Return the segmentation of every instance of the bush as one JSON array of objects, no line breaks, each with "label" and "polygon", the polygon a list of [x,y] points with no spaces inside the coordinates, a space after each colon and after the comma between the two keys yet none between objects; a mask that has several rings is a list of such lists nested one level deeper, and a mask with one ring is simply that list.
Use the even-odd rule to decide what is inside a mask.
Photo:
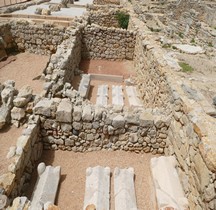
[{"label": "bush", "polygon": [[179,62],[180,67],[181,67],[183,72],[187,72],[190,73],[194,70],[193,67],[192,67],[188,64],[183,62]]},{"label": "bush", "polygon": [[128,14],[124,12],[117,12],[116,15],[117,21],[118,19],[119,27],[120,27],[124,29],[127,29],[128,28],[129,18],[130,17],[129,14]]}]

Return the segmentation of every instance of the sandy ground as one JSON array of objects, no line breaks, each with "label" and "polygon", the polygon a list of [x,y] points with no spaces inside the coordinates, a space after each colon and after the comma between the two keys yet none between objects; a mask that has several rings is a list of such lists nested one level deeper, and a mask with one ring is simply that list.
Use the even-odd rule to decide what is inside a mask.
[{"label": "sandy ground", "polygon": [[208,57],[204,54],[198,55],[190,55],[181,53],[183,54],[177,54],[177,58],[182,61],[190,65],[195,70],[191,73],[188,73],[178,72],[178,76],[179,75],[190,82],[194,85],[195,85],[198,90],[202,93],[209,102],[211,105],[212,103],[212,99],[216,94],[216,57]]},{"label": "sandy ground", "polygon": [[17,128],[13,126],[9,127],[0,131],[0,175],[1,175],[7,172],[8,167],[11,162],[11,159],[7,159],[6,156],[8,152],[10,147],[16,145],[17,138],[21,135],[22,129],[23,128]]},{"label": "sandy ground", "polygon": [[[16,57],[15,61],[13,61],[9,63],[1,68],[0,69],[0,82],[2,83],[7,80],[10,79],[15,81],[16,82],[15,87],[18,89],[25,85],[30,85],[33,89],[34,93],[40,93],[43,89],[43,81],[37,80],[39,79],[34,79],[42,74],[43,70],[46,66],[46,65],[49,60],[49,56],[45,56],[33,54],[26,52],[24,53],[20,53],[15,56]],[[0,65],[1,67],[1,63],[0,61]]]},{"label": "sandy ground", "polygon": [[[61,210],[81,210],[83,207],[85,187],[86,168],[95,166],[99,165],[104,167],[109,166],[113,174],[115,167],[125,168],[129,167],[133,167],[135,171],[135,185],[138,209],[141,210],[152,210],[156,209],[156,204],[154,188],[150,170],[150,160],[153,155],[149,154],[139,154],[127,152],[119,151],[112,152],[106,151],[95,152],[85,153],[76,153],[68,151],[57,151],[44,151],[42,157],[40,161],[56,166],[61,165],[61,174],[60,185],[56,201]],[[111,210],[114,210],[114,185],[113,187],[114,179],[111,175]],[[35,180],[35,172],[30,187],[30,191],[32,191],[34,184]],[[30,197],[30,192],[28,192],[28,196]]]},{"label": "sandy ground", "polygon": [[86,73],[105,74],[115,75],[119,75],[124,76],[124,79],[130,77],[130,75],[135,75],[135,71],[133,68],[133,62],[131,61],[117,61],[99,60],[82,60],[80,63],[80,70],[84,71]]}]

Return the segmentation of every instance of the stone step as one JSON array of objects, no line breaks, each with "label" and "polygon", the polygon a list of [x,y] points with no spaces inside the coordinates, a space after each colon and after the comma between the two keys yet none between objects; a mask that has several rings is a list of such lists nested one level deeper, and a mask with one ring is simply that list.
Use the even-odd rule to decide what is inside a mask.
[{"label": "stone step", "polygon": [[84,205],[83,210],[89,209],[94,206],[93,210],[94,209],[101,210],[109,210],[110,189],[110,169],[111,168],[107,167],[95,166],[97,167],[90,167],[86,169],[86,179],[85,192]]},{"label": "stone step", "polygon": [[117,167],[114,171],[114,188],[115,206],[115,210],[137,210],[136,200],[134,182],[134,169],[132,168],[125,169],[121,169]]},{"label": "stone step", "polygon": [[47,166],[43,163],[40,163],[37,168],[38,174],[39,175],[32,195],[31,201],[31,205],[30,210],[40,210],[44,209],[44,205],[48,202],[51,203],[55,204],[54,203],[56,196],[59,182],[60,178],[60,166],[55,167],[51,166]]},{"label": "stone step", "polygon": [[122,106],[124,105],[124,101],[123,96],[122,86],[117,86],[113,85],[112,88],[112,104],[114,105],[118,105]]},{"label": "stone step", "polygon": [[85,74],[81,76],[83,77],[82,78],[79,86],[78,91],[80,95],[81,96],[85,98],[89,95],[88,94],[90,86],[90,75],[86,74]]},{"label": "stone step", "polygon": [[134,106],[138,107],[143,105],[142,104],[139,98],[138,99],[138,94],[136,90],[136,87],[132,86],[126,86],[126,91],[128,98],[128,99],[130,106]]},{"label": "stone step", "polygon": [[171,156],[167,157],[155,157],[151,159],[151,169],[155,186],[156,197],[157,199],[158,209],[163,210],[167,209],[184,210],[188,209],[188,203],[187,199],[184,195],[184,194],[178,175],[177,171],[175,167],[177,166],[177,162],[174,156]]},{"label": "stone step", "polygon": [[97,105],[106,106],[107,106],[108,100],[108,85],[99,85],[98,88],[96,102]]}]

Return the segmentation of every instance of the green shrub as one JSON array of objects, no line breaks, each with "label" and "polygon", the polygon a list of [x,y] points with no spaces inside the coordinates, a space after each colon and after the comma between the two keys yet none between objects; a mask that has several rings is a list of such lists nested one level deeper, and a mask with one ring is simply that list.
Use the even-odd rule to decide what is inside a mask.
[{"label": "green shrub", "polygon": [[183,62],[179,62],[180,67],[181,67],[183,72],[185,72],[189,73],[193,72],[194,68],[193,70],[193,66],[192,68],[189,64]]},{"label": "green shrub", "polygon": [[116,17],[118,21],[120,27],[124,29],[127,29],[128,28],[129,18],[130,17],[129,14],[126,13],[121,11],[122,12],[118,12],[116,13]]},{"label": "green shrub", "polygon": [[190,42],[193,44],[195,44],[195,39],[193,37]]}]

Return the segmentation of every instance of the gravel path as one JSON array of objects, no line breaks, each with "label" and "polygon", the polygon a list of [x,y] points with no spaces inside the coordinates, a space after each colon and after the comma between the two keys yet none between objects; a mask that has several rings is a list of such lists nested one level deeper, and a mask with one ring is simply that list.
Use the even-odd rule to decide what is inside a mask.
[{"label": "gravel path", "polygon": [[[113,152],[109,151],[104,151],[85,153],[76,153],[68,151],[62,151],[44,151],[42,157],[40,161],[44,161],[46,164],[50,164],[54,166],[61,165],[61,177],[59,191],[57,197],[57,203],[60,208],[64,210],[79,210],[83,208],[84,195],[85,187],[85,172],[87,167],[93,167],[98,165],[106,167],[108,165],[111,169],[112,174],[115,167],[125,168],[129,167],[133,167],[135,171],[135,184],[137,200],[138,210],[151,210],[156,209],[155,192],[154,193],[153,181],[151,177],[150,166],[150,160],[153,155],[149,154],[138,154],[129,152],[117,151]],[[114,180],[112,175],[111,180],[111,210],[114,210],[113,186]],[[30,191],[32,191],[35,179],[35,172],[31,184]],[[30,192],[28,192],[29,197]]]}]

